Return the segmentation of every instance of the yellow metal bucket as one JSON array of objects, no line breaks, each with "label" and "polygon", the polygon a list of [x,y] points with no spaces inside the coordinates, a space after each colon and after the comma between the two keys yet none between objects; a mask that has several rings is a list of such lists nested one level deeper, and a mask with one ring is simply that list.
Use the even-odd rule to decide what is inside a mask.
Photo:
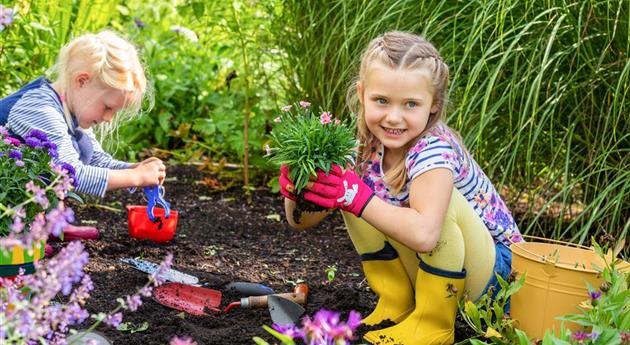
[{"label": "yellow metal bucket", "polygon": [[[557,317],[572,313],[579,313],[578,305],[583,301],[588,299],[587,281],[597,290],[602,281],[597,275],[596,267],[604,268],[605,263],[591,248],[565,242],[532,237],[536,240],[545,242],[524,242],[511,244],[512,256],[512,270],[519,276],[527,272],[526,279],[521,289],[511,297],[511,317],[518,322],[517,327],[523,330],[530,336],[542,339],[546,330],[554,328],[558,332],[561,322]],[[622,272],[630,268],[630,264],[624,261],[618,267]],[[565,322],[565,326],[570,329],[578,329],[579,325]]]}]

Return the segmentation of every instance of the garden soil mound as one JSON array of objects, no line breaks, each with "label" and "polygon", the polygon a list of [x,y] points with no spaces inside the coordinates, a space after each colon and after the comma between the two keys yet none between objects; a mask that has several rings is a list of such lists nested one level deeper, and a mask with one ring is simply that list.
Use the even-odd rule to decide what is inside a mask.
[{"label": "garden soil mound", "polygon": [[[344,320],[350,310],[355,310],[366,316],[373,307],[377,298],[369,290],[360,267],[360,262],[347,235],[340,215],[336,212],[316,228],[301,232],[293,230],[285,223],[282,197],[265,190],[253,191],[251,204],[240,188],[216,192],[197,182],[209,176],[190,166],[169,167],[165,197],[179,213],[179,222],[174,241],[161,245],[146,241],[138,241],[128,236],[126,205],[145,204],[141,191],[131,194],[126,191],[110,193],[96,204],[73,205],[78,221],[85,225],[96,225],[102,232],[101,240],[85,242],[91,260],[86,269],[92,277],[95,288],[87,304],[90,313],[106,312],[116,307],[116,299],[133,293],[148,280],[146,275],[120,262],[121,257],[138,257],[158,263],[169,251],[174,254],[173,268],[196,275],[211,288],[222,290],[225,284],[234,281],[258,282],[270,286],[277,292],[289,292],[293,290],[292,282],[303,280],[311,287],[305,311],[311,315],[321,308],[342,311]],[[272,323],[267,309],[235,309],[227,314],[198,317],[167,308],[147,298],[137,312],[125,312],[123,321],[138,326],[148,322],[148,329],[139,332],[121,331],[102,325],[97,328],[116,344],[168,344],[173,336],[190,336],[199,344],[254,344],[252,337],[260,336],[271,343],[277,343],[261,326]],[[221,307],[239,298],[224,292]],[[334,265],[337,269],[333,279],[329,283],[325,269]],[[465,327],[460,322],[457,327],[458,338],[464,337]]]}]

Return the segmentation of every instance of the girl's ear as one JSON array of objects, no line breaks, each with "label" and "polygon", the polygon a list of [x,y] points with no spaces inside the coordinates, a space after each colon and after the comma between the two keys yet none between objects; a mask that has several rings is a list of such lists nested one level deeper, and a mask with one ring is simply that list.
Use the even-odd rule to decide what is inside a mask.
[{"label": "girl's ear", "polygon": [[431,114],[438,114],[436,113],[440,110],[439,109],[438,105],[434,103],[431,108],[430,111]]},{"label": "girl's ear", "polygon": [[362,105],[364,102],[364,87],[362,82],[361,81],[357,81],[356,83],[357,95],[359,101]]},{"label": "girl's ear", "polygon": [[89,82],[90,78],[89,74],[86,72],[80,72],[74,76],[73,82],[74,86],[78,88],[83,87]]}]

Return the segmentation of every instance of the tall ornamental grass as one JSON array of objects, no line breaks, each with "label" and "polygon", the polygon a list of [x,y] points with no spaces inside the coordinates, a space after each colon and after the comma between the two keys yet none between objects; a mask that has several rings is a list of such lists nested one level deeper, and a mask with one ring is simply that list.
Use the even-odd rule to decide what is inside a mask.
[{"label": "tall ornamental grass", "polygon": [[439,48],[451,69],[449,124],[461,132],[468,147],[495,183],[502,186],[525,233],[584,243],[590,235],[603,236],[613,240],[626,237],[630,226],[630,100],[628,96],[630,67],[629,1],[575,0],[519,1],[501,0],[473,1],[418,1],[414,0],[360,1],[331,0],[325,3],[294,0],[285,0],[277,19],[278,42],[288,53],[284,70],[294,83],[286,92],[292,97],[305,96],[340,114],[345,104],[345,92],[357,70],[358,58],[369,40],[388,30],[406,30],[424,35]]}]

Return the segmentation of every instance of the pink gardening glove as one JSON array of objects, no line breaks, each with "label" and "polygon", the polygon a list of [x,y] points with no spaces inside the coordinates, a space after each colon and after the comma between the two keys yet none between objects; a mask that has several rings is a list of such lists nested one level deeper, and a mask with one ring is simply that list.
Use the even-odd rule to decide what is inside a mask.
[{"label": "pink gardening glove", "polygon": [[339,166],[333,165],[331,170],[328,175],[321,171],[317,173],[318,177],[303,195],[305,199],[318,205],[327,208],[340,208],[345,211],[352,213],[358,217],[360,217],[365,207],[374,195],[373,190],[366,184],[362,180],[357,174],[350,170],[343,172]]},{"label": "pink gardening glove", "polygon": [[[292,181],[290,180],[288,167],[286,165],[282,165],[280,169],[281,173],[279,179],[280,189],[280,193],[286,198],[295,201],[297,196],[293,193],[295,187]],[[290,189],[291,191],[287,190]]]}]

